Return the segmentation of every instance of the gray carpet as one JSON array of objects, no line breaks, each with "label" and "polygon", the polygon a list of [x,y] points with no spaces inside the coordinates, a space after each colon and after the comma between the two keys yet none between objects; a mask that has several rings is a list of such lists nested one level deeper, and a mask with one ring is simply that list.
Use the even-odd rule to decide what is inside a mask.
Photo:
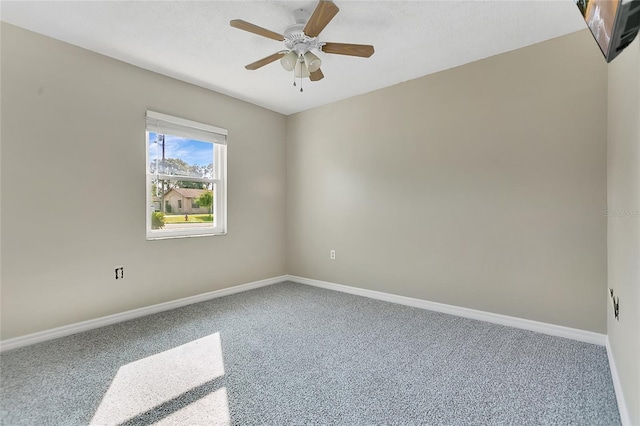
[{"label": "gray carpet", "polygon": [[95,424],[236,424],[240,425],[333,424],[351,425],[394,424],[470,425],[499,424],[528,425],[620,425],[606,352],[604,347],[286,282],[15,350],[1,354],[0,419],[3,425],[78,425]]}]

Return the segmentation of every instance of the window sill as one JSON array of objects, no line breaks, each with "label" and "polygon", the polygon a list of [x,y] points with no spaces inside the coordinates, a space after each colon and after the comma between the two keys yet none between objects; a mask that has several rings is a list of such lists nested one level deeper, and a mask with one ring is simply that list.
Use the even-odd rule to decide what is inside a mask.
[{"label": "window sill", "polygon": [[197,234],[189,235],[151,235],[147,234],[146,241],[166,240],[176,239],[191,238],[209,237],[222,236],[226,236],[228,232],[224,231],[226,232],[216,233]]}]

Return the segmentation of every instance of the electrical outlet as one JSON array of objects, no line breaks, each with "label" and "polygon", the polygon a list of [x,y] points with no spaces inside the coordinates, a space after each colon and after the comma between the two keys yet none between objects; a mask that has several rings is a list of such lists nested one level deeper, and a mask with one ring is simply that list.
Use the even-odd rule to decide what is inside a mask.
[{"label": "electrical outlet", "polygon": [[610,294],[610,299],[611,297],[613,307],[614,315],[615,319],[619,321],[619,297],[614,296],[614,291],[611,287],[609,290]]},{"label": "electrical outlet", "polygon": [[124,277],[123,267],[122,266],[120,267],[116,267],[115,270],[115,279],[123,279]]},{"label": "electrical outlet", "polygon": [[335,260],[336,258],[336,254],[335,250],[330,250],[330,258],[331,260]]}]

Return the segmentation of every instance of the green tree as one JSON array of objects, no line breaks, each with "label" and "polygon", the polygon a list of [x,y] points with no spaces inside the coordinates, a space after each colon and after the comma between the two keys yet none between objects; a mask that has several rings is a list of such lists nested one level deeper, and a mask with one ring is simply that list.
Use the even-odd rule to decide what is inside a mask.
[{"label": "green tree", "polygon": [[197,201],[200,206],[202,207],[209,208],[209,214],[210,218],[212,216],[212,212],[211,208],[213,204],[213,196],[212,191],[207,190],[198,197]]},{"label": "green tree", "polygon": [[151,163],[151,170],[153,174],[156,170],[162,174],[177,175],[187,175],[190,170],[191,166],[183,160],[178,158],[167,158],[163,160],[158,159],[154,159]]},{"label": "green tree", "polygon": [[175,186],[182,188],[203,189],[207,188],[205,186],[206,184],[202,182],[188,181],[175,181]]},{"label": "green tree", "polygon": [[160,229],[164,227],[165,223],[164,214],[161,212],[153,212],[152,215],[152,229]]}]

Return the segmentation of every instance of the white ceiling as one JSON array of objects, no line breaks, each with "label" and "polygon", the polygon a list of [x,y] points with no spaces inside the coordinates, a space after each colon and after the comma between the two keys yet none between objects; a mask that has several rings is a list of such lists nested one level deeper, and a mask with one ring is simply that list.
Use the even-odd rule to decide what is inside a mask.
[{"label": "white ceiling", "polygon": [[150,70],[244,100],[287,115],[526,46],[583,29],[585,24],[573,0],[449,1],[370,1],[334,0],[341,10],[320,35],[321,41],[373,44],[376,52],[369,59],[322,53],[324,79],[318,82],[303,81],[304,94],[293,87],[293,75],[275,62],[255,71],[244,70],[245,65],[283,49],[282,43],[230,27],[230,19],[242,19],[280,33],[293,23],[293,9],[303,8],[312,13],[317,1],[12,1],[0,2],[0,18],[4,21],[120,60]]}]

